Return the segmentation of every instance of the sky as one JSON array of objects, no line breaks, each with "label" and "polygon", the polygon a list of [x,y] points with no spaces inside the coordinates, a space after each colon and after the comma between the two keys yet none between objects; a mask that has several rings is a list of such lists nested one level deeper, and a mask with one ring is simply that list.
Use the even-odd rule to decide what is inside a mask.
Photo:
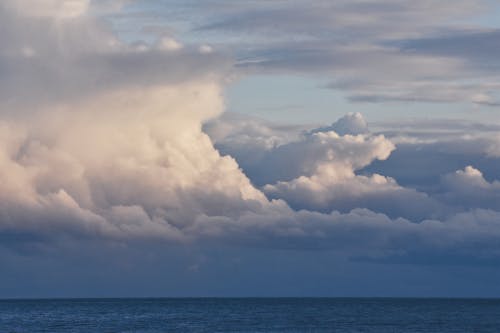
[{"label": "sky", "polygon": [[488,0],[338,0],[332,1],[262,0],[3,0],[0,9],[0,298],[77,297],[291,296],[500,297],[500,56],[500,5]]}]

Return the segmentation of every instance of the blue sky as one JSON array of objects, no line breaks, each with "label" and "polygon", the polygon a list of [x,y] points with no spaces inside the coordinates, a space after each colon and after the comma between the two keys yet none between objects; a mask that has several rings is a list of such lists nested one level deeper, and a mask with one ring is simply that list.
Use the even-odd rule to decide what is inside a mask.
[{"label": "blue sky", "polygon": [[[312,51],[319,45],[333,48],[339,42],[330,36],[340,35],[342,45],[357,44],[359,39],[371,45],[404,44],[434,36],[445,39],[449,36],[474,33],[488,33],[498,28],[499,5],[488,1],[461,1],[452,11],[448,5],[423,4],[419,9],[422,22],[408,22],[407,32],[395,37],[382,30],[380,34],[366,37],[370,22],[364,28],[363,23],[352,27],[359,30],[350,37],[349,24],[338,27],[321,20],[354,13],[357,8],[360,19],[371,18],[385,20],[384,13],[368,2],[351,5],[354,9],[341,2],[337,3],[318,2],[310,6],[299,1],[269,3],[245,1],[238,5],[217,1],[212,2],[140,1],[131,3],[123,9],[130,14],[111,18],[122,38],[129,41],[151,40],[153,31],[157,34],[171,34],[187,42],[213,44],[229,50],[238,62],[260,61],[269,53],[264,45],[282,44],[283,50],[275,47],[269,56],[278,56],[280,52],[287,52],[295,41],[306,45],[296,45],[295,51]],[[361,112],[371,121],[412,117],[419,118],[439,117],[444,119],[455,118],[485,121],[497,121],[492,115],[497,107],[485,107],[479,103],[466,103],[458,98],[432,103],[437,97],[430,97],[408,96],[409,100],[394,99],[389,103],[354,103],[349,100],[349,91],[342,89],[328,89],[329,83],[336,79],[336,74],[327,72],[329,64],[325,64],[325,70],[312,68],[297,69],[293,68],[280,69],[278,62],[275,68],[258,69],[249,75],[240,76],[227,86],[228,110],[268,118],[274,121],[281,121],[284,117],[288,122],[303,123],[312,119],[322,122],[332,122],[347,112]],[[391,11],[390,6],[401,12],[387,18],[396,20],[411,13],[412,5],[394,5],[389,2],[377,5],[383,10]],[[300,29],[298,33],[284,24],[288,20],[304,21],[296,24]],[[448,86],[460,84],[462,79],[454,77]],[[308,15],[317,17],[318,22],[307,21]],[[449,62],[462,57],[458,53],[449,58]],[[474,84],[464,75],[465,85]],[[434,16],[432,12],[440,13],[441,9],[444,14]],[[246,27],[244,19],[252,19]],[[471,59],[479,66],[480,59]],[[318,14],[315,10],[322,8],[324,12]],[[376,61],[368,66],[377,67]],[[481,75],[472,80],[482,80]],[[484,48],[484,53],[492,52]],[[432,59],[422,59],[422,63]],[[270,34],[265,30],[270,27]],[[434,11],[433,7],[441,7]],[[256,52],[251,50],[261,48]]]},{"label": "blue sky", "polygon": [[0,5],[0,220],[0,297],[206,296],[400,296],[499,297],[500,259],[500,83],[498,3],[484,0],[404,1],[384,0],[286,1],[68,0],[7,0]]}]

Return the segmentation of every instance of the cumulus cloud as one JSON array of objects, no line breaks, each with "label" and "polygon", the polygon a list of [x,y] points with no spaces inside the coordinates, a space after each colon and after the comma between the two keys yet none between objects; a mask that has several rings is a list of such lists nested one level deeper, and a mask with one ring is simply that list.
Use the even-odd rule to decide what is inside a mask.
[{"label": "cumulus cloud", "polygon": [[321,170],[325,172],[329,170],[332,172],[332,177],[339,178],[352,174],[354,170],[357,170],[369,164],[373,159],[386,159],[395,146],[383,136],[366,137],[362,135],[350,135],[340,136],[336,133],[332,131],[315,133],[306,136],[303,140],[278,147],[270,157],[278,168],[284,169],[285,164],[291,165],[291,169],[290,173],[294,178],[301,175],[309,176],[315,174]]},{"label": "cumulus cloud", "polygon": [[[1,153],[0,173],[4,184],[1,191],[3,213],[15,222],[7,222],[8,228],[19,225],[44,228],[43,224],[53,225],[54,217],[43,218],[45,210],[51,212],[60,210],[75,214],[73,220],[89,219],[103,225],[104,236],[115,229],[121,232],[147,230],[149,224],[168,232],[170,225],[179,226],[189,225],[199,214],[232,216],[245,209],[257,209],[268,202],[264,196],[250,184],[231,157],[221,157],[213,147],[208,137],[201,130],[201,121],[218,114],[222,104],[219,88],[216,84],[191,83],[184,85],[136,91],[121,91],[93,97],[91,101],[70,108],[42,112],[28,124],[19,121],[15,123],[3,122],[1,134],[5,137]],[[31,210],[31,221],[16,221],[18,215],[22,215]],[[140,225],[129,226],[128,220]]]},{"label": "cumulus cloud", "polygon": [[[357,135],[369,132],[366,122],[360,113],[348,114],[329,126],[312,129],[306,126],[290,126],[270,124],[263,120],[229,113],[205,125],[204,128],[221,152],[235,157],[252,181],[259,185],[263,185],[282,180],[290,180],[305,174],[310,175],[322,162],[334,160],[338,163],[356,166],[369,164],[378,153],[382,159],[390,153],[394,148],[391,142],[380,137]],[[356,144],[366,155],[354,154]],[[371,148],[380,149],[375,152],[368,152]],[[338,136],[337,131],[343,134]]]},{"label": "cumulus cloud", "polygon": [[480,170],[488,181],[500,179],[500,173],[498,169],[499,158],[496,149],[499,143],[498,132],[500,128],[494,121],[486,123],[461,120],[442,119],[422,120],[409,119],[404,121],[381,122],[377,124],[372,124],[372,128],[376,128],[375,132],[382,132],[389,139],[397,145],[397,149],[385,161],[375,161],[360,172],[365,173],[381,173],[396,179],[403,186],[412,187],[431,194],[440,191],[443,176],[470,165]]},{"label": "cumulus cloud", "polygon": [[496,180],[489,182],[485,179],[481,171],[469,165],[462,170],[457,170],[456,172],[448,174],[443,177],[443,199],[454,204],[463,207],[472,208],[481,207],[499,211],[500,195],[500,182]]},{"label": "cumulus cloud", "polygon": [[[303,131],[301,135],[285,140],[282,135],[261,123],[250,128],[240,125],[248,122],[236,120],[232,130],[228,130],[228,124],[217,124],[222,130],[212,132],[217,133],[223,130],[232,134],[216,141],[216,145],[223,153],[232,153],[255,184],[261,185],[268,198],[283,199],[295,209],[306,209],[325,212],[336,210],[347,212],[355,208],[364,207],[393,216],[403,216],[414,219],[418,219],[435,214],[439,205],[422,193],[399,186],[395,180],[378,174],[368,175],[360,175],[355,173],[375,161],[387,159],[395,148],[392,142],[381,135],[370,134],[366,122],[360,113],[345,115],[330,126]],[[272,145],[258,144],[272,141]],[[255,133],[255,128],[260,129],[259,134]]]},{"label": "cumulus cloud", "polygon": [[365,134],[369,132],[366,120],[363,117],[359,112],[354,113],[349,113],[338,120],[329,127],[324,127],[318,128],[313,130],[312,133],[323,132],[327,132],[332,131],[340,135],[352,134],[353,135]]},{"label": "cumulus cloud", "polygon": [[[4,234],[23,232],[56,236],[67,233],[82,236],[112,238],[144,237],[181,238],[177,228],[191,224],[199,214],[233,216],[241,210],[251,209],[257,211],[269,203],[263,194],[254,188],[230,156],[223,157],[214,149],[208,136],[201,131],[202,123],[220,114],[223,109],[221,82],[225,59],[215,52],[200,52],[196,46],[185,47],[173,40],[162,39],[158,43],[138,49],[118,40],[100,20],[85,13],[87,2],[49,1],[37,4],[47,10],[34,17],[28,1],[2,5],[1,15],[10,18],[0,23],[7,28],[0,31],[0,39],[7,45],[0,57],[0,64],[9,70],[0,80],[3,90],[1,107],[0,134],[1,221],[0,226]],[[67,14],[67,10],[80,8],[77,4],[82,5],[82,12]],[[21,45],[28,45],[31,51],[19,52]],[[60,21],[60,11],[64,11],[64,20]],[[14,10],[19,12],[18,16],[10,17]]]},{"label": "cumulus cloud", "polygon": [[[5,47],[0,52],[0,68],[5,74],[0,79],[0,235],[1,245],[16,248],[29,244],[54,244],[63,238],[104,242],[165,242],[171,244],[208,244],[219,243],[267,248],[330,249],[353,255],[410,255],[415,252],[436,251],[450,252],[464,245],[471,257],[476,255],[474,244],[484,240],[493,256],[498,249],[498,214],[493,205],[470,205],[470,211],[448,209],[445,205],[460,201],[461,190],[446,185],[457,198],[436,202],[439,198],[400,185],[396,179],[375,173],[361,173],[371,164],[389,158],[396,147],[389,137],[370,132],[361,114],[349,114],[330,126],[314,129],[266,125],[255,119],[212,120],[224,112],[222,90],[229,59],[212,47],[184,44],[170,37],[151,43],[124,44],[100,19],[89,14],[86,1],[40,1],[40,15],[31,12],[33,2],[24,1],[0,5],[0,40]],[[479,179],[476,172],[467,169],[447,182],[496,194],[498,184]],[[240,153],[230,157],[224,147]]]},{"label": "cumulus cloud", "polygon": [[414,220],[435,214],[439,205],[424,194],[399,186],[395,180],[378,174],[368,175],[359,175],[355,173],[370,164],[375,160],[386,160],[396,147],[382,135],[356,134],[345,134],[341,136],[334,131],[335,128],[342,133],[368,133],[366,123],[360,114],[350,114],[340,119],[331,126],[312,130],[302,142],[295,142],[280,147],[270,152],[271,168],[292,170],[284,165],[294,165],[297,169],[290,180],[279,180],[264,186],[263,190],[269,197],[283,199],[295,208],[329,212],[333,209],[346,212],[358,207],[362,207],[385,213],[391,216],[404,216]]},{"label": "cumulus cloud", "polygon": [[[221,156],[201,129],[201,122],[220,113],[222,105],[219,85],[211,83],[189,83],[139,92],[127,91],[109,92],[68,110],[62,109],[45,111],[34,123],[2,122],[1,174],[4,186],[0,192],[2,217],[0,228],[4,246],[19,248],[29,244],[49,244],[66,237],[79,239],[183,243],[216,244],[270,248],[333,250],[351,257],[379,258],[396,257],[404,261],[433,251],[451,256],[458,247],[465,257],[496,256],[498,213],[492,210],[475,210],[453,214],[441,219],[424,218],[411,212],[410,205],[418,212],[431,208],[433,203],[421,193],[403,188],[389,178],[377,175],[367,176],[357,175],[353,172],[378,158],[387,158],[395,146],[381,135],[365,134],[340,136],[334,132],[308,131],[297,139],[276,147],[278,160],[288,158],[288,165],[294,164],[298,179],[318,180],[314,187],[280,195],[287,200],[269,201],[240,170],[235,160],[228,156]],[[305,205],[308,210],[296,211],[288,205]],[[293,195],[302,196],[303,203],[295,203]],[[475,247],[476,242],[483,242],[488,249]],[[288,185],[298,181],[292,178]],[[371,203],[373,210],[366,209]]]},{"label": "cumulus cloud", "polygon": [[[363,207],[395,217],[400,216],[413,221],[419,221],[425,218],[444,218],[450,214],[474,208],[495,209],[496,195],[482,194],[489,199],[482,204],[450,199],[464,191],[452,186],[443,175],[454,172],[457,168],[463,168],[472,161],[485,170],[489,179],[498,179],[497,165],[498,160],[491,152],[497,143],[498,128],[493,124],[472,124],[467,122],[453,121],[390,123],[377,125],[379,133],[387,133],[387,137],[371,132],[360,114],[347,114],[332,125],[313,129],[290,128],[288,138],[282,134],[282,127],[253,119],[251,128],[245,126],[250,120],[237,117],[212,124],[209,133],[216,136],[216,147],[224,154],[232,154],[255,185],[259,185],[269,198],[280,198],[296,209],[307,209],[328,212],[335,210],[346,212],[354,208]],[[339,135],[333,130],[344,131],[345,135]],[[273,144],[259,144],[269,140]],[[365,133],[353,135],[348,132]]]}]

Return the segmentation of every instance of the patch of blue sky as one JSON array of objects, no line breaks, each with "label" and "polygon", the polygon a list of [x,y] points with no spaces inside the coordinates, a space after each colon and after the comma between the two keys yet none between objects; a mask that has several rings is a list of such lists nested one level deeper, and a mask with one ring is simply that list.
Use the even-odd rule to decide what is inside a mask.
[{"label": "patch of blue sky", "polygon": [[228,86],[226,92],[228,111],[247,114],[270,120],[275,122],[301,124],[329,124],[348,112],[361,112],[368,121],[383,121],[402,120],[410,118],[419,119],[439,118],[444,119],[462,119],[474,121],[488,121],[492,117],[495,107],[462,103],[399,102],[374,103],[350,102],[343,91],[324,88],[327,79],[313,76],[289,75],[254,75],[241,78]]},{"label": "patch of blue sky", "polygon": [[[437,103],[421,101],[364,102],[352,102],[347,99],[349,92],[325,88],[332,78],[318,74],[277,74],[276,73],[247,74],[231,82],[226,88],[227,106],[228,111],[247,114],[278,122],[309,124],[321,124],[330,123],[348,112],[361,112],[369,122],[416,118],[462,119],[476,121],[492,121],[494,113],[499,110],[499,106],[478,105],[463,102],[449,103]],[[199,4],[193,7],[190,2],[180,2],[176,0],[167,0],[155,1],[145,0],[131,2],[118,13],[108,17],[121,39],[128,42],[138,42],[153,43],[160,37],[164,35],[172,36],[184,43],[212,44],[216,47],[222,47],[233,53],[235,61],[245,57],[244,43],[251,45],[253,36],[234,34],[216,30],[205,31],[196,29],[196,22],[201,22],[207,13],[200,12]],[[500,5],[493,5],[491,9],[480,16],[469,18],[464,23],[491,29],[500,28]]]}]

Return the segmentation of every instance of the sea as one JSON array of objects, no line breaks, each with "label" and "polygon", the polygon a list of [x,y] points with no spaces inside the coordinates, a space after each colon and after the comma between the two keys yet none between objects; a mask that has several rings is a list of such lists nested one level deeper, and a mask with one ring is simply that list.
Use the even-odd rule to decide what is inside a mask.
[{"label": "sea", "polygon": [[405,332],[441,333],[446,332],[500,332],[500,299],[434,299],[412,298],[177,298],[135,298],[131,299],[66,299],[0,300],[0,333],[31,332],[108,332],[112,333],[123,332],[277,332],[374,332],[378,333]]}]

